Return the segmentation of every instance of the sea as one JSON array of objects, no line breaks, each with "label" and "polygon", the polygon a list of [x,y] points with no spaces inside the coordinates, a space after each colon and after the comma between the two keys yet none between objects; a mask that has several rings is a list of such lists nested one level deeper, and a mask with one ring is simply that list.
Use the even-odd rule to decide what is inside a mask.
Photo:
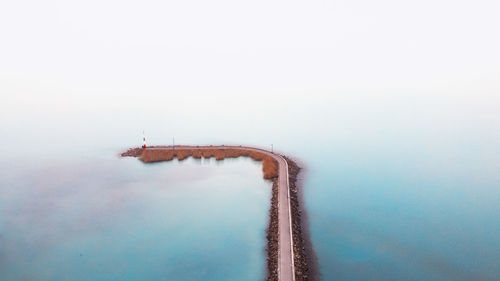
[{"label": "sea", "polygon": [[398,90],[377,93],[338,91],[311,95],[304,93],[252,96],[158,93],[139,98],[135,95],[104,100],[100,97],[79,100],[63,95],[13,99],[2,109],[0,123],[0,280],[173,280],[177,281],[198,280],[264,280],[266,273],[266,231],[270,206],[271,182],[263,180],[260,162],[243,158],[218,161],[211,159],[176,161],[145,164],[134,158],[123,158],[118,155],[129,148],[141,146],[143,131],[148,145],[190,144],[242,144],[275,150],[297,160],[303,168],[300,174],[304,206],[319,277],[323,280],[430,280],[499,281],[500,270],[500,102],[490,95],[446,94]]}]

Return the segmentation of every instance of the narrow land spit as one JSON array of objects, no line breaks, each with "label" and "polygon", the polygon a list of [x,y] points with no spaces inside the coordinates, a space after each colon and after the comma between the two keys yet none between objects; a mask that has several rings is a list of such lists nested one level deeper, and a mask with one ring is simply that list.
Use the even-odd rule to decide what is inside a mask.
[{"label": "narrow land spit", "polygon": [[[294,201],[294,208],[291,207],[290,197],[289,166],[285,157],[259,148],[236,146],[158,146],[145,149],[141,148],[133,148],[125,152],[120,156],[127,156],[138,157],[143,163],[150,163],[173,160],[175,158],[182,160],[191,157],[198,159],[215,157],[216,160],[222,160],[226,158],[249,157],[257,161],[262,161],[263,178],[273,181],[273,189],[271,203],[269,226],[267,232],[267,280],[291,281],[300,280],[309,280],[307,264],[303,247],[299,247],[304,238],[300,237],[293,237],[294,233],[301,233],[300,214]],[[294,245],[294,241],[299,241],[298,245]],[[299,267],[294,267],[296,262]]]}]

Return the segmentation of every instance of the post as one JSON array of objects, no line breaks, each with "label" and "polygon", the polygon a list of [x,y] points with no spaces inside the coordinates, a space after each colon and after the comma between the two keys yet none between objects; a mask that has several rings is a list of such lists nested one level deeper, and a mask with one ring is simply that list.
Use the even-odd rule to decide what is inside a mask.
[{"label": "post", "polygon": [[271,144],[271,153],[275,153],[273,151],[273,144]]},{"label": "post", "polygon": [[175,139],[173,136],[172,141],[172,150],[175,150]]}]

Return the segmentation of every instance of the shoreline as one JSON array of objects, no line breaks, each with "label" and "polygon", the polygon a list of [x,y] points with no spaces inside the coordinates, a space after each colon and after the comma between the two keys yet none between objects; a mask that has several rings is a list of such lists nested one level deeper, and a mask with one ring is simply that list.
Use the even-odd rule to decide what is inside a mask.
[{"label": "shoreline", "polygon": [[302,192],[298,191],[301,184],[297,184],[298,176],[301,170],[297,163],[288,157],[257,148],[234,146],[155,146],[144,149],[140,148],[131,148],[119,155],[123,157],[136,157],[144,163],[151,163],[165,161],[170,161],[176,158],[181,161],[189,157],[197,159],[214,157],[218,161],[226,158],[249,157],[257,161],[263,161],[263,178],[272,181],[271,202],[269,210],[269,221],[266,235],[267,271],[265,281],[278,281],[280,273],[279,216],[279,165],[277,159],[281,157],[288,164],[289,186],[290,199],[289,197],[291,220],[291,231],[293,262],[295,271],[291,280],[301,281],[310,280],[319,280],[317,276],[316,259],[310,240],[309,233],[307,221],[307,215],[303,206]]}]

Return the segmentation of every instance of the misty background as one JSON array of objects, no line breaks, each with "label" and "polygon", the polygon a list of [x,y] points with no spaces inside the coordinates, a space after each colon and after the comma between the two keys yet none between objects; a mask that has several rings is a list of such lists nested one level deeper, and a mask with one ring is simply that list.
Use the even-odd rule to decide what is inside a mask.
[{"label": "misty background", "polygon": [[[365,109],[368,104],[383,108],[404,107],[393,116],[405,115],[416,107],[420,111],[410,119],[425,117],[427,111],[443,107],[461,121],[460,116],[468,114],[479,123],[498,124],[500,78],[500,38],[497,34],[500,20],[497,16],[500,6],[497,1],[356,1],[70,1],[5,1],[0,4],[0,57],[1,133],[5,142],[25,144],[20,136],[28,125],[39,128],[41,137],[58,137],[60,141],[65,139],[64,131],[55,130],[51,124],[58,123],[91,131],[92,123],[106,116],[118,116],[124,112],[136,114],[131,129],[146,129],[153,134],[156,127],[147,125],[140,121],[146,114],[167,120],[161,125],[173,135],[189,134],[180,130],[184,122],[198,122],[200,128],[210,127],[210,116],[231,115],[231,118],[219,118],[230,126],[253,118],[272,119],[282,126],[284,119],[300,123],[303,115],[314,114],[314,107],[330,103],[333,114],[356,114],[357,119],[371,119]],[[269,111],[295,109],[300,106],[305,111],[283,117]],[[251,136],[268,133],[265,128],[240,126],[252,131]],[[414,99],[424,100],[425,105],[412,103]],[[118,125],[109,123],[108,131]]]},{"label": "misty background", "polygon": [[[283,151],[305,162],[305,206],[310,216],[311,237],[323,280],[406,280],[495,280],[500,274],[500,146],[500,39],[498,35],[500,3],[492,0],[460,1],[363,1],[29,1],[22,0],[0,2],[0,234],[0,276],[16,281],[20,273],[47,279],[77,275],[82,280],[120,276],[161,280],[175,270],[175,280],[192,280],[200,276],[231,280],[224,263],[214,262],[212,254],[222,257],[240,255],[241,259],[225,258],[241,267],[231,273],[253,272],[255,280],[265,275],[264,257],[267,193],[267,182],[249,180],[260,170],[256,163],[224,162],[223,166],[187,162],[145,167],[133,159],[124,160],[116,156],[129,147],[141,145],[143,129],[149,145],[182,144],[245,144]],[[182,231],[203,235],[203,231],[190,231],[210,224],[216,246],[208,256],[197,243],[188,256],[178,255],[193,244]],[[199,210],[204,218],[186,225],[182,216],[197,217],[192,199],[184,187],[215,195],[201,198],[217,216]],[[246,201],[249,210],[228,215],[223,208],[239,201]],[[244,238],[248,247],[224,247],[227,237]],[[91,262],[97,256],[104,260],[125,260],[113,267]],[[246,228],[226,226],[243,218],[255,218]],[[90,232],[76,231],[62,242],[49,235],[64,238],[70,225]],[[203,175],[203,183],[196,177],[168,177],[181,174],[181,170]],[[139,252],[131,246],[134,241],[150,241]],[[130,215],[136,218],[131,232],[124,233]],[[94,239],[107,239],[109,248],[96,246]],[[99,219],[112,222],[97,230],[86,226],[101,225]],[[173,226],[165,223],[165,217],[182,222]],[[177,251],[167,258],[170,241]],[[257,192],[249,202],[246,194],[254,188]],[[108,210],[118,201],[125,208]],[[47,248],[39,247],[47,241],[57,242]],[[178,239],[154,240],[170,235]],[[94,272],[94,276],[82,275],[77,272]],[[220,189],[221,178],[229,184]],[[219,215],[227,215],[231,219],[219,220]],[[225,227],[233,232],[218,231]]]}]

